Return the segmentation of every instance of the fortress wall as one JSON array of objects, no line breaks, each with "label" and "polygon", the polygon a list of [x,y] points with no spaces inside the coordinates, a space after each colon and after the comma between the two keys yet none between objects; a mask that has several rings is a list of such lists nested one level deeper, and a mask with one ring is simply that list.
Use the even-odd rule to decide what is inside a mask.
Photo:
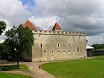
[{"label": "fortress wall", "polygon": [[34,34],[34,45],[32,49],[32,61],[45,61],[60,60],[69,59],[82,58],[87,57],[86,50],[86,40],[85,35],[84,33],[76,32],[77,33],[73,32],[60,32],[56,31],[58,32],[48,31],[35,31],[33,32]]}]

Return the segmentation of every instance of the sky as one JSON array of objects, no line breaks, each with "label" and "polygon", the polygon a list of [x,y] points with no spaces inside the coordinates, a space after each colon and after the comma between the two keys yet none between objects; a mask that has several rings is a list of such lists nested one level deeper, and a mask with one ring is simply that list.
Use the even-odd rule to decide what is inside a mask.
[{"label": "sky", "polygon": [[[56,23],[54,22],[58,22],[61,27],[63,31],[72,32],[84,32],[86,35],[86,39],[88,40],[88,44],[91,45],[93,44],[104,43],[104,0],[0,0],[0,20],[6,21],[7,25],[6,31],[14,26],[17,26],[24,23],[27,19],[27,18],[34,24],[39,28],[44,30],[51,29],[51,27]],[[1,36],[0,34],[0,42],[3,42],[6,38],[4,32]]]}]

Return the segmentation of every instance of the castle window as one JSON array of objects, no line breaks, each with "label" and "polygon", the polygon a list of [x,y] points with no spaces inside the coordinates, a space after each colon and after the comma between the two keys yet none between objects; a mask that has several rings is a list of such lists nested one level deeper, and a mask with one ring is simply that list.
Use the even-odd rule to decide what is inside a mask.
[{"label": "castle window", "polygon": [[70,47],[70,44],[69,45]]},{"label": "castle window", "polygon": [[57,51],[60,52],[60,50]]},{"label": "castle window", "polygon": [[58,50],[58,54],[60,54],[60,50]]},{"label": "castle window", "polygon": [[53,54],[53,49],[52,52]]},{"label": "castle window", "polygon": [[46,50],[44,50],[44,54],[46,54]]},{"label": "castle window", "polygon": [[73,53],[75,53],[75,50],[73,50]]},{"label": "castle window", "polygon": [[42,43],[40,46],[42,47]]},{"label": "castle window", "polygon": [[79,51],[79,47],[77,47],[77,51]]},{"label": "castle window", "polygon": [[57,46],[59,47],[61,45],[58,44]]}]

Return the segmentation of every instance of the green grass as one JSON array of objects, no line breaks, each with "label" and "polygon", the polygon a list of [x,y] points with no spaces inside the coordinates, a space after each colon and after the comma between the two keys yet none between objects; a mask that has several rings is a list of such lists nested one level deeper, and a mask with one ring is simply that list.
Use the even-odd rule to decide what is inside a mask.
[{"label": "green grass", "polygon": [[56,62],[44,64],[41,66],[41,68],[47,71],[52,74],[57,78],[104,78],[104,56],[99,56],[101,57],[98,57],[90,59],[75,60],[64,61],[62,62]]},{"label": "green grass", "polygon": [[[0,66],[0,70],[5,71],[17,70],[22,71],[30,71],[26,65],[22,64],[18,66],[20,67],[19,68],[18,70],[16,65],[10,65]],[[32,78],[32,77],[18,74],[14,74],[2,72],[0,72],[0,78]]]},{"label": "green grass", "polygon": [[5,71],[16,70],[25,71],[29,71],[29,70],[27,66],[23,64],[22,64],[18,66],[20,67],[19,68],[18,70],[16,65],[8,65],[0,66],[0,70]]},{"label": "green grass", "polygon": [[23,75],[17,74],[6,73],[0,72],[0,78],[31,78],[33,77]]}]

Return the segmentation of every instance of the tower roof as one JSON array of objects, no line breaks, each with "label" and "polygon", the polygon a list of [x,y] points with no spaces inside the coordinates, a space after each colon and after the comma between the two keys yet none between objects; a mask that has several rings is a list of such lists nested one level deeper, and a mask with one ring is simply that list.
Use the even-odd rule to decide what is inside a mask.
[{"label": "tower roof", "polygon": [[52,27],[52,31],[59,30],[59,31],[62,30],[58,23],[56,22],[53,28]]},{"label": "tower roof", "polygon": [[28,27],[33,30],[36,30],[37,29],[36,26],[34,26],[27,18],[27,20],[24,24],[23,26],[24,28]]}]

